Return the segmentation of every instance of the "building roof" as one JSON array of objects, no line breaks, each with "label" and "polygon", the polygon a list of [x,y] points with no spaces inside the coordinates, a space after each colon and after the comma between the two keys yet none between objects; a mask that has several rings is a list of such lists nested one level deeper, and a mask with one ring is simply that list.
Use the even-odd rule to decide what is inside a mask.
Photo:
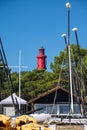
[{"label": "building roof", "polygon": [[[18,105],[19,103],[22,104],[27,104],[27,101],[19,97],[14,93],[12,94],[14,99],[15,104],[17,104],[18,101]],[[8,104],[13,104],[11,95],[6,98],[2,100],[1,100],[0,104],[5,104],[3,105]],[[17,98],[17,102],[16,101]]]},{"label": "building roof", "polygon": [[[59,86],[56,87],[50,90],[49,91],[42,94],[32,99],[27,103],[31,103],[29,104],[34,103],[46,103],[44,104],[49,103],[53,103],[54,101],[54,97],[55,99],[55,101],[56,103],[61,102],[69,102],[70,96],[69,90],[68,92],[66,89],[65,89]],[[72,96],[74,97],[74,103],[76,99],[76,96]]]}]

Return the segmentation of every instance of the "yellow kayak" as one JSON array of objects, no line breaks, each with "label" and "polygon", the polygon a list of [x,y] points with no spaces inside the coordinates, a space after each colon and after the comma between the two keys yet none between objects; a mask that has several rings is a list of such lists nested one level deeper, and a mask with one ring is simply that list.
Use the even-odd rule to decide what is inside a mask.
[{"label": "yellow kayak", "polygon": [[45,126],[37,124],[35,123],[32,123],[24,125],[21,126],[21,130],[51,130],[51,128],[43,127]]},{"label": "yellow kayak", "polygon": [[0,129],[3,130],[10,130],[11,126],[10,123],[11,125],[11,118],[8,116],[1,114],[0,115]]},{"label": "yellow kayak", "polygon": [[16,126],[20,126],[24,124],[27,124],[32,122],[33,123],[37,123],[36,119],[33,118],[28,116],[29,115],[24,115],[17,117],[15,120]]}]

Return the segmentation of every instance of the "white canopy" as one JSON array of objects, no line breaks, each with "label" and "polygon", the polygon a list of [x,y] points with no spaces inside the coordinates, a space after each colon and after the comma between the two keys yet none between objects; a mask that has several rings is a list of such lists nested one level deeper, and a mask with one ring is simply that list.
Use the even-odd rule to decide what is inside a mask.
[{"label": "white canopy", "polygon": [[[15,104],[17,104],[18,101],[18,104],[27,104],[27,101],[19,97],[14,93],[12,94],[14,99]],[[13,104],[11,94],[10,96],[3,100],[1,100],[0,104]],[[16,101],[17,98],[17,103]]]}]

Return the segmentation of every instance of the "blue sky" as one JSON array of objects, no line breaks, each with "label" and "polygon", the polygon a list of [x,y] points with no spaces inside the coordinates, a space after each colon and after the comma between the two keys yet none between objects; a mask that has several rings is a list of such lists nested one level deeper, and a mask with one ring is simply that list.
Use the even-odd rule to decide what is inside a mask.
[{"label": "blue sky", "polygon": [[[87,1],[85,0],[69,0],[71,1],[63,0],[0,0],[0,34],[6,55],[7,61],[8,61],[8,65],[13,65],[11,66],[18,65],[19,63],[19,50],[21,50],[22,54],[22,65],[24,66],[28,66],[27,70],[23,68],[22,71],[31,71],[37,67],[37,61],[36,57],[38,54],[38,49],[43,46],[45,49],[45,53],[47,56],[47,71],[50,71],[50,62],[54,62],[54,57],[59,55],[60,51],[61,51],[65,48],[64,39],[60,37],[62,33],[67,33],[67,9],[65,5],[68,2],[72,3],[71,4],[70,17],[71,15],[70,23],[71,21],[71,29],[72,31],[73,26],[78,28],[78,35],[80,46],[87,49]],[[70,39],[71,43],[75,43],[75,37],[73,32],[71,31],[71,36]],[[12,69],[12,71],[18,71],[17,67],[16,69]]]}]

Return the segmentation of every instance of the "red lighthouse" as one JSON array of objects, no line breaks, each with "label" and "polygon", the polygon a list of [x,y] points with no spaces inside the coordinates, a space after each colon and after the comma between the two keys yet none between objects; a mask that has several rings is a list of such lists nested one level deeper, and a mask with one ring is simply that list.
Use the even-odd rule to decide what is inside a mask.
[{"label": "red lighthouse", "polygon": [[45,51],[43,47],[42,46],[39,50],[39,53],[37,57],[37,68],[38,70],[45,69],[46,69],[46,61],[47,55],[46,57],[44,51],[45,53]]}]

